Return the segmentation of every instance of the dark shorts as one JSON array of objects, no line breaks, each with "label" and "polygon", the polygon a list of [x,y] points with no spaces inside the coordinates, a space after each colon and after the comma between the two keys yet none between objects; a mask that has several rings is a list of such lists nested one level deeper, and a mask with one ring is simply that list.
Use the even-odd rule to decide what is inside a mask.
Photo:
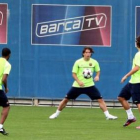
[{"label": "dark shorts", "polygon": [[70,99],[76,99],[79,95],[84,94],[86,94],[88,96],[90,96],[88,97],[92,100],[97,99],[102,99],[102,97],[99,91],[95,86],[90,86],[92,87],[80,88],[72,87],[69,91],[65,97],[65,98]]},{"label": "dark shorts", "polygon": [[8,99],[6,95],[3,90],[0,90],[0,106],[4,107],[8,107],[9,105]]},{"label": "dark shorts", "polygon": [[126,99],[127,100],[129,100],[132,96],[133,103],[138,104],[140,104],[140,83],[133,84],[129,83],[127,83],[122,89],[118,97],[122,97]]}]

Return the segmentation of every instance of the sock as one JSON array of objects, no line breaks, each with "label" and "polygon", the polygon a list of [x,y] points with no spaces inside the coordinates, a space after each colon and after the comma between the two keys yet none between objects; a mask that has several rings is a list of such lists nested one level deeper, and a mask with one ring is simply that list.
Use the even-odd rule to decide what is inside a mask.
[{"label": "sock", "polygon": [[133,112],[131,110],[131,108],[127,110],[126,111],[128,118],[129,119],[133,119],[134,117]]},{"label": "sock", "polygon": [[56,111],[56,115],[59,115],[61,111],[57,110]]},{"label": "sock", "polygon": [[2,126],[4,125],[0,124],[0,129],[4,127]]},{"label": "sock", "polygon": [[105,116],[108,117],[109,115],[109,114],[108,110],[104,112]]}]

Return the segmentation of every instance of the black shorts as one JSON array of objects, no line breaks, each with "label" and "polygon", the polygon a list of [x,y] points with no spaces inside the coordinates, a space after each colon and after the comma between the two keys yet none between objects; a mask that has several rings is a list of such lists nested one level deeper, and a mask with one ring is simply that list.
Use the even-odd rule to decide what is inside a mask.
[{"label": "black shorts", "polygon": [[91,87],[82,88],[72,87],[69,91],[65,97],[65,98],[70,99],[76,99],[79,95],[84,94],[85,94],[90,97],[91,100],[98,99],[102,99],[102,97],[99,91],[95,86],[91,86]]},{"label": "black shorts", "polygon": [[4,107],[8,107],[9,105],[8,99],[6,95],[3,90],[0,90],[0,106]]},{"label": "black shorts", "polygon": [[132,96],[133,103],[138,104],[140,104],[140,83],[133,84],[129,83],[127,83],[122,89],[118,97],[122,97],[126,99],[127,100],[129,100]]}]

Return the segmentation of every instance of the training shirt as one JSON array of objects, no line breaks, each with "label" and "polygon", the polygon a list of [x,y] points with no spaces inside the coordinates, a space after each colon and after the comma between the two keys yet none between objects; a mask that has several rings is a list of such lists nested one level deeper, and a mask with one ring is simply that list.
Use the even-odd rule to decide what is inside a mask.
[{"label": "training shirt", "polygon": [[3,86],[2,79],[4,74],[8,74],[9,75],[11,69],[11,65],[6,59],[1,57],[0,60],[0,89],[2,89],[2,84]]},{"label": "training shirt", "polygon": [[[87,61],[84,60],[84,58],[80,58],[82,59],[79,59],[75,62],[73,67],[72,72],[77,74],[78,79],[84,83],[84,87],[89,87],[95,85],[93,79],[93,77],[92,77],[88,79],[84,78],[83,74],[83,70],[86,68],[91,69],[92,73],[100,71],[100,69],[99,65],[97,61],[91,58]],[[76,87],[80,87],[77,82],[78,81],[74,81],[73,85],[71,86]]]},{"label": "training shirt", "polygon": [[[131,78],[129,82],[132,83],[140,83],[140,69],[138,71],[131,75]],[[132,70],[135,66],[136,65],[140,67],[140,51],[136,53],[134,59],[133,58]]]}]

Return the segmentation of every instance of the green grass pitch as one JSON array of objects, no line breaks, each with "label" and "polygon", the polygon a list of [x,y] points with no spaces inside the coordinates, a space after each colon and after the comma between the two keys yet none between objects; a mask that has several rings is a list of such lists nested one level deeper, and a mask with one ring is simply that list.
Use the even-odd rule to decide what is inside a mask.
[{"label": "green grass pitch", "polygon": [[[135,127],[139,125],[140,125],[140,115],[137,109],[133,109],[133,111],[138,121],[134,123],[129,126],[124,128],[122,125],[126,120],[126,116],[127,118],[125,111],[122,109],[115,109],[117,108],[111,109],[109,108],[110,113],[119,117],[117,120],[106,120],[104,115],[102,111],[98,108],[73,108],[75,107],[69,108],[65,108],[58,118],[54,120],[49,120],[49,116],[56,110],[56,107],[45,107],[39,106],[41,107],[29,106],[11,106],[11,109],[8,117],[6,121],[4,126],[6,130],[9,134],[8,136],[4,136],[0,133],[0,140],[139,140],[140,134],[140,130],[136,130]],[[3,108],[0,108],[0,112],[1,110]]]}]

